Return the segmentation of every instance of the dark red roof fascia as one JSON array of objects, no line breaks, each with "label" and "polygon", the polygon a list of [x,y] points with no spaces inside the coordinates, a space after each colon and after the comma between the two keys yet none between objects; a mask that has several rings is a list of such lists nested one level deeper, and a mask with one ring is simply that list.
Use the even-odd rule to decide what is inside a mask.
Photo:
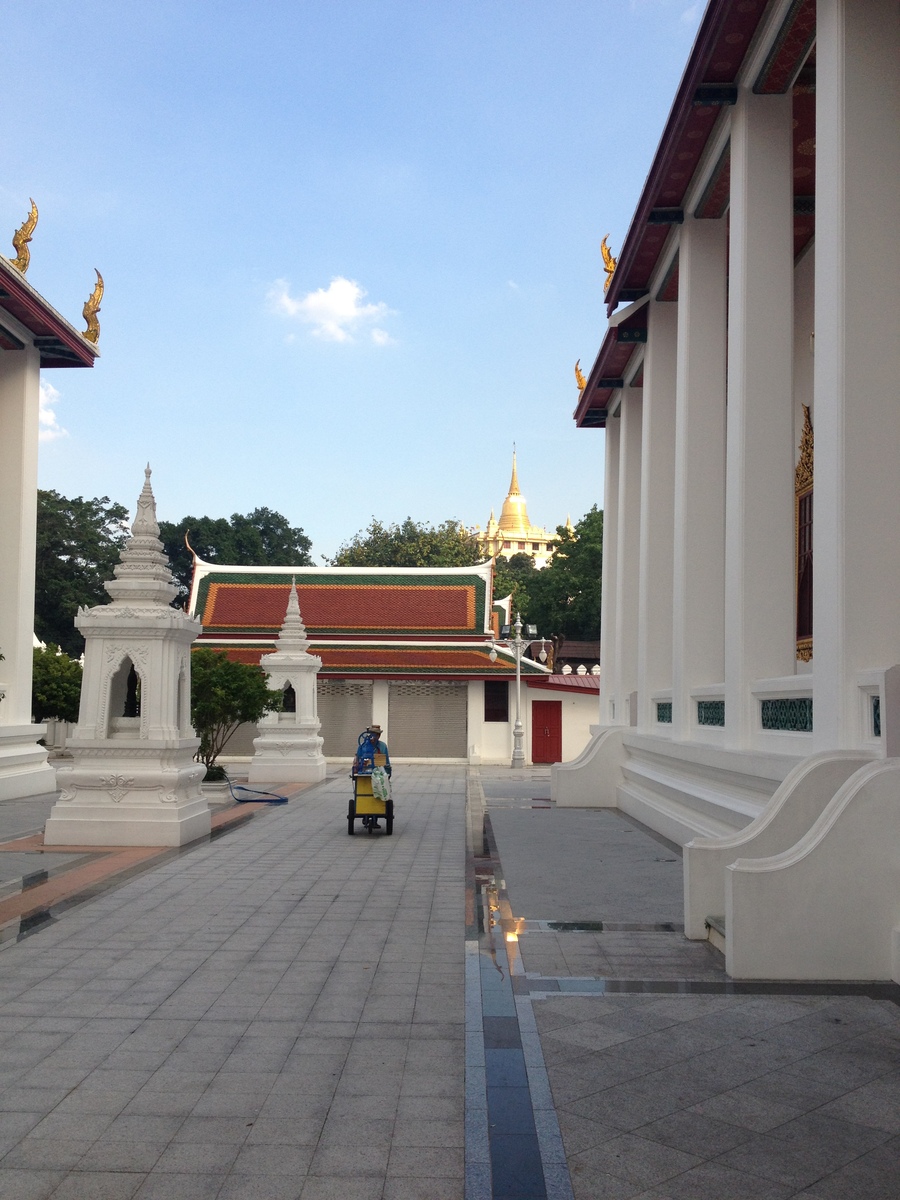
[{"label": "dark red roof fascia", "polygon": [[643,305],[617,325],[608,328],[573,416],[578,427],[606,427],[606,410],[613,392],[620,386],[619,382],[603,384],[603,380],[622,379],[630,361],[639,344],[646,341],[648,316],[647,308]]},{"label": "dark red roof fascia", "polygon": [[0,309],[10,314],[37,339],[48,339],[45,344],[37,343],[41,353],[41,367],[92,367],[99,353],[95,346],[80,335],[32,288],[17,270],[0,257]]},{"label": "dark red roof fascia", "polygon": [[528,687],[546,690],[571,691],[580,691],[594,693],[599,693],[600,687],[600,676],[588,674],[582,676],[574,673],[570,675],[558,675],[540,678],[532,676],[525,677]]},{"label": "dark red roof fascia", "polygon": [[693,47],[636,210],[624,242],[606,299],[608,315],[612,313],[619,303],[619,294],[626,283],[628,274],[636,259],[651,212],[656,205],[658,193],[670,166],[670,155],[675,152],[679,138],[690,115],[696,91],[703,82],[709,60],[722,33],[723,24],[735,9],[734,0],[710,0]]}]

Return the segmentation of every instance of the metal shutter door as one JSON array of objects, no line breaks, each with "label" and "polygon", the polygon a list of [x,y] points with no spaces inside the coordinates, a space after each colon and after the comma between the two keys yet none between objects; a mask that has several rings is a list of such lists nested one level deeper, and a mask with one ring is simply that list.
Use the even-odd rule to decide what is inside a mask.
[{"label": "metal shutter door", "polygon": [[432,758],[467,758],[467,705],[468,689],[465,683],[424,683],[390,683],[389,688],[389,717],[388,744],[392,757]]},{"label": "metal shutter door", "polygon": [[341,681],[317,680],[317,711],[321,724],[320,735],[324,738],[323,753],[326,757],[351,757],[355,754],[360,733],[366,729],[372,720],[372,681]]}]

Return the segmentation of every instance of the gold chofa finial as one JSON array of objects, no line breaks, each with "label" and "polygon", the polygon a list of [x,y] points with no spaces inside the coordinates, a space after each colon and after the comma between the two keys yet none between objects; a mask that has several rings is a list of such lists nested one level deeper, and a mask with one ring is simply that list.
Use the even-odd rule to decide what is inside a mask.
[{"label": "gold chofa finial", "polygon": [[606,278],[604,285],[604,294],[608,289],[617,265],[617,260],[612,254],[608,244],[609,234],[602,239],[601,246],[601,250]]},{"label": "gold chofa finial", "polygon": [[13,266],[22,273],[26,273],[30,262],[30,251],[27,244],[32,240],[33,233],[38,221],[38,209],[33,199],[30,199],[31,209],[25,220],[13,236],[12,241],[13,246],[16,251],[16,257],[9,260]]},{"label": "gold chofa finial", "polygon": [[580,359],[577,360],[574,368],[577,385],[580,392],[584,390],[587,381],[580,369]]},{"label": "gold chofa finial", "polygon": [[83,307],[82,315],[87,324],[87,328],[82,335],[85,339],[96,345],[99,339],[100,327],[97,315],[100,310],[100,304],[104,290],[104,283],[100,272],[94,268],[97,279],[94,289]]}]

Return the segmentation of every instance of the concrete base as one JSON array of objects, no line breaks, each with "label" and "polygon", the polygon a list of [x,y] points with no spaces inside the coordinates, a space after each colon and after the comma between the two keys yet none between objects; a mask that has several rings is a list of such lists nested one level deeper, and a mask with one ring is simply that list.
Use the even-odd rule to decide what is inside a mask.
[{"label": "concrete base", "polygon": [[309,757],[289,756],[277,758],[255,758],[251,761],[248,774],[248,783],[301,783],[318,782],[326,778],[326,761],[322,755]]},{"label": "concrete base", "polygon": [[254,756],[250,764],[248,778],[249,784],[262,783],[319,782],[326,777],[326,762],[322,752],[323,739],[319,735],[320,723],[316,717],[304,719],[291,714],[281,713],[259,723],[259,736],[253,740]]},{"label": "concrete base", "polygon": [[46,733],[46,726],[29,724],[16,726],[0,726],[0,801],[22,799],[45,794],[56,790],[56,773],[47,761],[48,751],[37,742]]},{"label": "concrete base", "polygon": [[57,803],[45,827],[44,844],[58,846],[145,846],[177,847],[210,835],[211,817],[208,802],[204,798],[189,805],[182,805],[165,812],[160,804],[130,805],[111,812],[107,804],[102,801],[95,805],[69,805],[71,815],[59,811],[63,805]]},{"label": "concrete base", "polygon": [[192,760],[200,742],[196,739],[180,739],[176,743],[131,739],[93,741],[69,742],[74,764],[58,768],[60,798],[46,822],[44,845],[153,846],[179,846],[210,834],[210,813],[208,804],[199,787],[206,768]]}]

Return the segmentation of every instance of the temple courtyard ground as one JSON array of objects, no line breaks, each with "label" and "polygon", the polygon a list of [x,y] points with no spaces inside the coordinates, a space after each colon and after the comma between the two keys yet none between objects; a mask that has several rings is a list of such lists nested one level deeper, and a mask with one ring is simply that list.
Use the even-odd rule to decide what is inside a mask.
[{"label": "temple courtyard ground", "polygon": [[900,990],[891,985],[731,984],[715,949],[682,938],[680,852],[615,812],[558,810],[550,804],[548,771],[405,765],[395,770],[396,823],[393,836],[346,833],[346,771],[334,767],[325,783],[294,793],[288,806],[221,806],[214,839],[177,852],[142,853],[78,847],[42,852],[38,832],[51,800],[0,805],[0,1200],[169,1200],[592,1200],[894,1199],[900,1175]]}]

